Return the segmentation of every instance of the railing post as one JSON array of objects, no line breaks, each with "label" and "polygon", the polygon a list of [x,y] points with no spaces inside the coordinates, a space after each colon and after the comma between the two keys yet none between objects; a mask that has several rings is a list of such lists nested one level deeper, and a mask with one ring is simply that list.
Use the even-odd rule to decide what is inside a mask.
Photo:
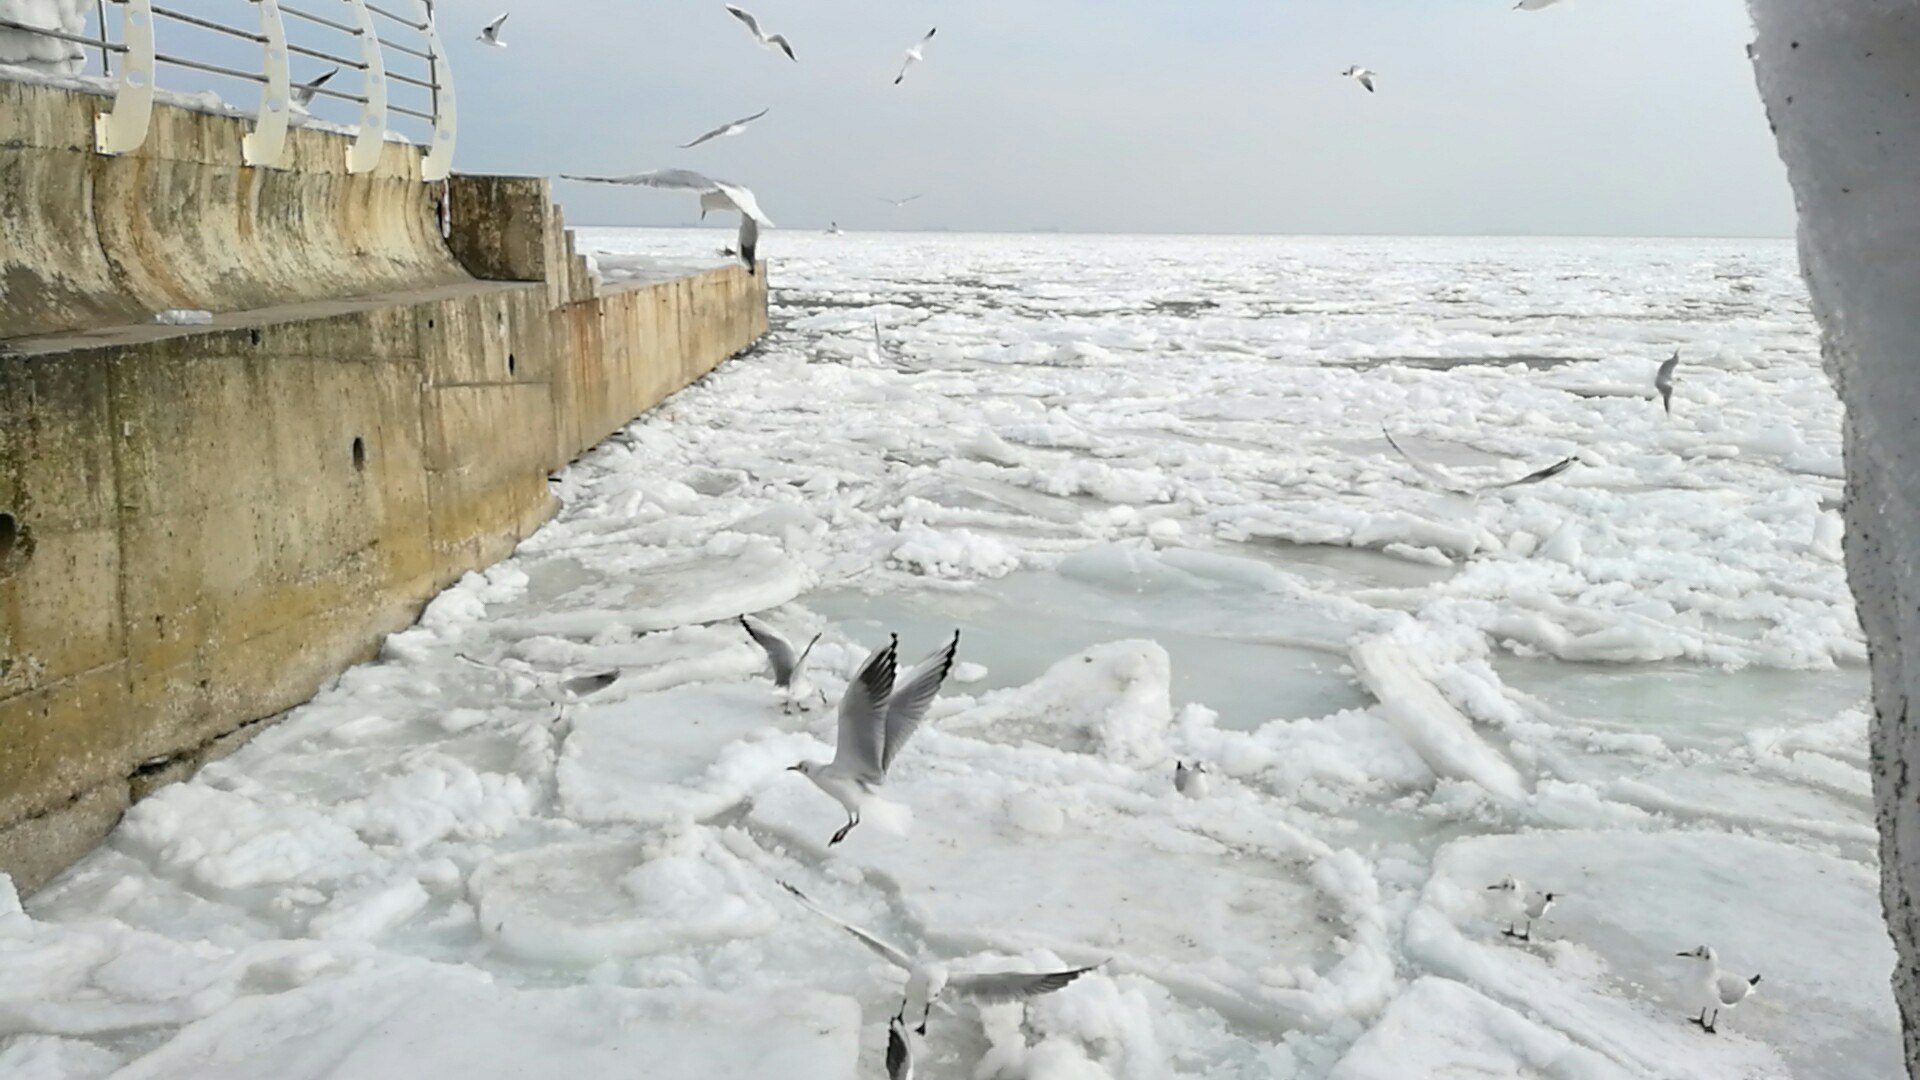
[{"label": "railing post", "polygon": [[350,174],[367,173],[377,167],[384,143],[387,108],[387,87],[381,43],[371,13],[363,0],[346,0],[354,13],[361,49],[363,68],[362,94],[364,98],[358,136],[348,150],[347,165]]},{"label": "railing post", "polygon": [[419,0],[423,12],[428,51],[431,55],[429,81],[434,84],[433,98],[434,126],[431,145],[422,165],[422,181],[430,183],[442,181],[450,174],[455,144],[457,121],[456,100],[453,82],[431,4],[428,0]]},{"label": "railing post", "polygon": [[263,48],[265,84],[254,130],[243,138],[243,158],[249,166],[276,168],[283,167],[287,132],[290,119],[291,101],[289,61],[283,24],[277,0],[253,0],[260,6],[262,35],[266,40]]},{"label": "railing post", "polygon": [[[96,151],[102,154],[117,155],[137,150],[144,142],[150,125],[154,89],[155,49],[153,21],[149,0],[114,0],[122,9],[122,41],[125,51],[111,110],[96,114]],[[107,38],[106,29],[103,24],[100,37]]]}]

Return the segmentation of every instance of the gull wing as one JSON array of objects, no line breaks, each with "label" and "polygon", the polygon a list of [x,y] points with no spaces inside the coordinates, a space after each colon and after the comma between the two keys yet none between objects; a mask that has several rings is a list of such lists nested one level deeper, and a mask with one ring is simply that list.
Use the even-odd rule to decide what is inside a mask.
[{"label": "gull wing", "polygon": [[607,688],[619,679],[621,673],[617,669],[564,679],[559,685],[561,690],[576,698],[585,698]]},{"label": "gull wing", "polygon": [[645,186],[670,190],[708,191],[723,189],[724,183],[690,170],[680,169],[667,169],[623,176],[590,176],[570,174],[561,174],[561,178],[578,181]]},{"label": "gull wing", "polygon": [[899,949],[867,931],[844,920],[820,907],[795,886],[781,880],[779,884],[809,910],[842,928],[885,960],[903,971],[911,971],[914,966],[914,962]]},{"label": "gull wing", "polygon": [[727,197],[740,212],[763,226],[772,227],[774,223],[767,217],[761,209],[754,194],[747,188],[721,180],[708,180],[707,184]]},{"label": "gull wing", "polygon": [[788,40],[781,34],[773,34],[766,39],[769,43],[777,45],[791,61],[797,62],[797,57]]},{"label": "gull wing", "polygon": [[778,686],[787,687],[799,665],[788,642],[769,628],[757,625],[742,614],[739,620],[746,631],[765,653],[771,665],[774,681]]},{"label": "gull wing", "polygon": [[882,761],[885,722],[884,708],[892,694],[896,670],[897,636],[870,656],[849,683],[838,710],[838,742],[832,766],[850,773],[859,781],[876,783],[885,776]]},{"label": "gull wing", "polygon": [[1578,456],[1569,456],[1550,465],[1511,481],[1490,485],[1487,490],[1500,489],[1520,486],[1538,482],[1554,477],[1567,470],[1578,461]]},{"label": "gull wing", "polygon": [[1717,1001],[1724,1006],[1734,1006],[1743,1001],[1751,989],[1751,984],[1748,980],[1732,974],[1721,974],[1718,979],[1715,986]]},{"label": "gull wing", "polygon": [[500,28],[509,17],[510,13],[503,13],[489,23],[483,28],[485,32],[492,33],[497,33]]},{"label": "gull wing", "polygon": [[725,10],[743,23],[757,39],[764,41],[765,37],[755,16],[748,12],[734,5],[726,5]]},{"label": "gull wing", "polygon": [[944,647],[917,666],[909,676],[906,684],[893,694],[887,704],[881,769],[883,773],[916,730],[953,665],[960,635],[958,630]]},{"label": "gull wing", "polygon": [[1457,494],[1474,494],[1474,489],[1465,487],[1445,472],[1415,458],[1403,449],[1393,438],[1387,429],[1383,424],[1382,432],[1392,449],[1425,478],[1444,489]]},{"label": "gull wing", "polygon": [[937,31],[937,26],[929,30],[927,34],[917,42],[916,47],[923,46],[932,41]]},{"label": "gull wing", "polygon": [[1358,75],[1358,80],[1369,93],[1375,92],[1375,89],[1371,73]]},{"label": "gull wing", "polygon": [[756,274],[756,250],[759,232],[759,223],[749,215],[741,213],[737,241],[737,249],[739,256],[751,275]]},{"label": "gull wing", "polygon": [[1027,999],[1061,989],[1085,973],[1096,969],[1099,964],[1075,969],[1041,973],[1010,972],[988,973],[955,973],[946,986],[954,992],[984,1002],[1002,1002]]},{"label": "gull wing", "polygon": [[904,1029],[904,1021],[897,1016],[890,1021],[888,1046],[886,1053],[886,1067],[889,1080],[912,1080],[914,1067],[911,1051]]}]

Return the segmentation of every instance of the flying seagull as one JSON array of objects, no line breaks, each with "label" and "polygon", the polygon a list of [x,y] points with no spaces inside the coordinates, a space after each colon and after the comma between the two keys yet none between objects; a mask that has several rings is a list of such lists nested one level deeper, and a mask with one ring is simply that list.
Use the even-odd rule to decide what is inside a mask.
[{"label": "flying seagull", "polygon": [[1354,78],[1370,93],[1375,91],[1373,80],[1375,73],[1369,69],[1358,66],[1352,66],[1344,72],[1342,76]]},{"label": "flying seagull", "polygon": [[733,210],[739,212],[738,254],[751,274],[756,273],[755,253],[760,226],[772,227],[772,223],[761,210],[752,192],[745,187],[683,169],[669,169],[618,177],[599,177],[562,174],[562,178],[577,181],[644,186],[659,189],[699,192],[702,219],[712,210]]},{"label": "flying seagull", "polygon": [[1681,354],[1677,349],[1673,356],[1660,365],[1655,375],[1654,384],[1662,399],[1664,410],[1671,416],[1671,399],[1674,386],[1673,377]]},{"label": "flying seagull", "polygon": [[717,138],[741,134],[754,121],[764,116],[771,110],[769,106],[754,114],[735,120],[702,134],[690,143],[682,144],[681,149],[691,148]]},{"label": "flying seagull", "polygon": [[1204,763],[1196,762],[1190,767],[1183,761],[1177,761],[1174,782],[1177,791],[1189,798],[1196,799],[1205,798],[1210,792],[1210,782]]},{"label": "flying seagull", "polygon": [[924,60],[923,49],[933,38],[937,32],[936,26],[907,51],[899,73],[894,81],[894,85],[899,85],[903,80],[909,68],[915,63]]},{"label": "flying seagull", "polygon": [[[1723,973],[1720,968],[1715,950],[1703,945],[1692,951],[1676,954],[1681,957],[1700,961],[1703,970],[1699,987],[1704,995],[1704,1003],[1699,1018],[1689,1018],[1709,1034],[1717,1033],[1717,1021],[1721,1011],[1731,1011],[1753,993],[1762,977],[1757,974],[1749,978]],[[1710,1008],[1713,1016],[1707,1015]]]},{"label": "flying seagull", "polygon": [[478,660],[463,653],[455,653],[457,659],[474,666],[505,674],[528,676],[536,680],[540,693],[551,703],[561,707],[578,703],[599,693],[617,682],[622,673],[617,669],[607,670],[572,676],[521,670]]},{"label": "flying seagull", "polygon": [[1515,10],[1530,11],[1542,10],[1559,2],[1559,0],[1520,0],[1515,6]]},{"label": "flying seagull", "polygon": [[902,688],[895,690],[897,635],[884,648],[874,651],[849,683],[839,706],[836,756],[827,765],[808,761],[791,766],[844,806],[849,821],[831,837],[828,847],[840,843],[861,820],[861,809],[872,799],[895,758],[922,721],[936,693],[952,667],[959,640],[958,630],[950,641],[911,672]]},{"label": "flying seagull", "polygon": [[888,1080],[914,1080],[914,1061],[903,1018],[897,1015],[890,1021],[888,1046],[885,1057]]},{"label": "flying seagull", "polygon": [[789,59],[798,62],[793,50],[785,36],[778,34],[770,35],[764,32],[755,16],[739,7],[730,4],[726,6],[727,12],[743,23],[762,47],[772,48],[776,47],[786,54]]},{"label": "flying seagull", "polygon": [[481,32],[477,39],[488,46],[497,47],[506,47],[506,43],[499,38],[500,29],[511,13],[503,13],[482,28]]},{"label": "flying seagull", "polygon": [[293,90],[291,95],[293,103],[297,106],[304,108],[310,105],[320,88],[338,73],[340,68],[335,66],[307,83],[296,86]]},{"label": "flying seagull", "polygon": [[886,202],[897,208],[901,207],[907,204],[923,197],[923,194],[917,194],[901,199],[896,199],[885,197],[879,197],[881,201]]},{"label": "flying seagull", "polygon": [[923,1014],[916,1031],[924,1036],[932,1005],[945,993],[989,1003],[1023,1000],[1058,990],[1100,965],[1040,973],[1018,972],[974,972],[955,970],[939,960],[915,961],[891,944],[819,907],[794,886],[782,880],[780,884],[809,910],[841,927],[879,956],[908,975],[901,1008],[893,1020],[897,1025],[915,1008]]},{"label": "flying seagull", "polygon": [[1462,483],[1440,468],[1415,458],[1402,448],[1383,424],[1382,431],[1389,445],[1420,474],[1436,486],[1456,494],[1475,495],[1488,491],[1525,485],[1547,480],[1564,472],[1579,461],[1579,454],[1569,456],[1514,480],[1474,487]]},{"label": "flying seagull", "polygon": [[775,685],[787,694],[789,707],[796,696],[804,693],[808,686],[801,672],[809,654],[822,635],[816,633],[797,657],[787,640],[770,628],[743,615],[738,619],[745,630],[767,655]]}]

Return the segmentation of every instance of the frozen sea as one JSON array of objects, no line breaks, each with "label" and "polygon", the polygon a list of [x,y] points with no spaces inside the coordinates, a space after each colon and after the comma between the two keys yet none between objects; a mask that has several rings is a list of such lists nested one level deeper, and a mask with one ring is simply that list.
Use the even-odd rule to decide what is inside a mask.
[{"label": "frozen sea", "polygon": [[[925,1078],[1115,1078],[1860,1080],[1901,1074],[1866,764],[1866,656],[1840,561],[1841,428],[1790,242],[824,235],[769,234],[774,293],[769,337],[555,477],[561,513],[506,562],[453,587],[382,651],[236,754],[136,805],[105,847],[19,906],[0,888],[0,1076],[877,1078],[900,976],[783,894],[776,878],[911,950],[982,968],[1104,967],[1046,998],[936,1013],[919,1061]],[[889,631],[917,658],[960,628],[962,664],[886,786],[898,807],[827,848],[843,813],[787,765],[832,754],[830,712],[784,713],[734,615],[747,610],[816,647],[812,678],[827,699]],[[719,257],[731,230],[586,230],[581,243],[613,281]],[[1692,1025],[1700,974],[1676,954],[1706,944],[1759,990],[1711,1035]],[[1511,874],[1559,899],[1527,943],[1510,938],[1492,884]],[[621,680],[558,718],[543,689],[556,676],[614,667]],[[1173,762],[1199,759],[1215,776],[1204,800],[1174,794]],[[1654,368],[1682,352],[1671,417],[1653,394]],[[1382,429],[1461,489],[1446,491],[1390,450]],[[1579,463],[1540,484],[1491,487],[1577,453]]]}]

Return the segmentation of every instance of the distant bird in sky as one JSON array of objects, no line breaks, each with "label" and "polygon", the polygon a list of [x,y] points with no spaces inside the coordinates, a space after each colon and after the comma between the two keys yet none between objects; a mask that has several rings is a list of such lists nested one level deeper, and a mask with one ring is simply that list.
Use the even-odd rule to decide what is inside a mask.
[{"label": "distant bird in sky", "polygon": [[849,820],[829,839],[829,847],[839,843],[860,823],[862,809],[874,799],[894,759],[920,725],[952,666],[960,637],[957,630],[949,642],[908,674],[904,685],[895,690],[897,636],[867,659],[848,684],[838,710],[836,754],[830,763],[803,761],[792,767],[845,807]]},{"label": "distant bird in sky", "polygon": [[1210,781],[1203,762],[1196,762],[1190,767],[1183,761],[1176,761],[1175,783],[1176,791],[1190,798],[1197,799],[1205,798],[1210,793]]},{"label": "distant bird in sky", "polygon": [[1373,79],[1375,74],[1372,70],[1359,66],[1352,66],[1344,72],[1342,76],[1354,78],[1370,93],[1375,91]]},{"label": "distant bird in sky", "polygon": [[1024,1000],[1061,989],[1099,965],[1049,972],[970,972],[954,970],[941,961],[916,961],[897,947],[819,907],[799,889],[782,880],[779,884],[811,911],[837,925],[908,976],[904,999],[894,1021],[902,1026],[908,1013],[917,1008],[922,1014],[917,1031],[924,1036],[933,1003],[946,993],[988,1003]]},{"label": "distant bird in sky", "polygon": [[886,202],[897,208],[901,207],[907,204],[923,197],[921,193],[901,199],[895,199],[887,197],[879,197],[881,201]]},{"label": "distant bird in sky", "polygon": [[701,135],[689,143],[681,145],[683,149],[695,147],[713,139],[741,134],[753,122],[767,114],[770,110],[770,106],[754,114],[731,121]]},{"label": "distant bird in sky", "polygon": [[798,61],[790,44],[783,35],[765,33],[754,15],[736,6],[728,4],[725,10],[742,22],[762,47],[779,49],[791,60]]},{"label": "distant bird in sky", "polygon": [[1516,10],[1529,11],[1535,11],[1542,10],[1559,2],[1559,0],[1520,0],[1515,6]]},{"label": "distant bird in sky", "polygon": [[915,1071],[912,1052],[903,1017],[896,1016],[890,1020],[888,1045],[885,1061],[889,1080],[913,1080]]},{"label": "distant bird in sky", "polygon": [[295,87],[291,95],[294,104],[303,108],[309,106],[320,88],[324,85],[339,72],[340,68],[336,66],[308,82]]},{"label": "distant bird in sky", "polygon": [[1681,354],[1677,349],[1673,356],[1661,364],[1655,375],[1654,384],[1662,399],[1666,414],[1671,415],[1671,399],[1674,387],[1674,374]]},{"label": "distant bird in sky", "polygon": [[737,245],[739,256],[751,274],[756,273],[755,252],[761,226],[772,227],[772,223],[760,208],[753,193],[745,187],[684,169],[670,169],[617,177],[603,177],[562,174],[563,179],[586,182],[644,186],[658,189],[691,191],[699,193],[702,219],[711,210],[733,210],[741,214]]},{"label": "distant bird in sky", "polygon": [[926,35],[922,38],[907,51],[899,73],[894,81],[894,85],[899,85],[903,80],[909,68],[914,64],[923,60],[923,49],[933,38],[937,32],[937,27],[929,30]]},{"label": "distant bird in sky", "polygon": [[1681,957],[1699,961],[1701,969],[1698,987],[1703,1003],[1699,1018],[1689,1018],[1709,1034],[1717,1033],[1717,1023],[1720,1012],[1732,1010],[1752,994],[1762,978],[1757,974],[1747,978],[1722,972],[1715,950],[1703,945],[1692,951],[1676,954]]},{"label": "distant bird in sky", "polygon": [[510,13],[504,13],[483,27],[477,40],[489,46],[496,47],[506,47],[506,43],[500,39],[499,35],[502,26],[508,18]]}]

